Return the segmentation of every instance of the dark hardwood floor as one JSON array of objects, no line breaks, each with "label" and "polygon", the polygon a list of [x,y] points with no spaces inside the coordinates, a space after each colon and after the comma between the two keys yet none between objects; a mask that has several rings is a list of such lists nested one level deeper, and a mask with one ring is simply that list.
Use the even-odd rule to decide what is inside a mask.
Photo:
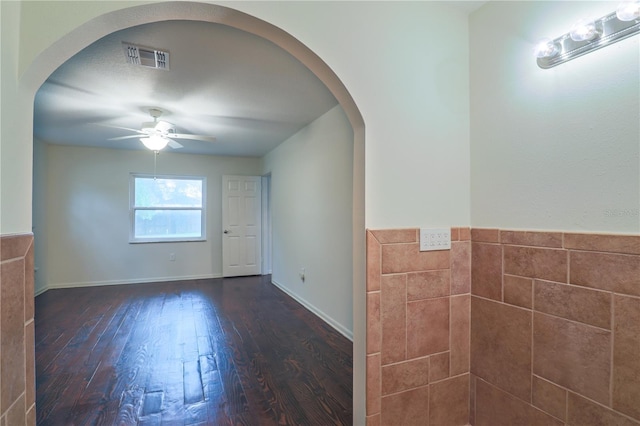
[{"label": "dark hardwood floor", "polygon": [[352,343],[271,284],[269,276],[52,290],[36,297],[36,318],[37,425],[328,425],[352,423]]}]

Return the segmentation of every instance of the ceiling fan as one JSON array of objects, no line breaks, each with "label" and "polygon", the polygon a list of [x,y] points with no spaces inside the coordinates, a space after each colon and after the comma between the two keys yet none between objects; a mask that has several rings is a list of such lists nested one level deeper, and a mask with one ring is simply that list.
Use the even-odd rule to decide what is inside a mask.
[{"label": "ceiling fan", "polygon": [[149,149],[155,151],[160,151],[168,145],[173,149],[182,148],[182,145],[173,139],[181,139],[198,140],[210,142],[214,142],[216,138],[211,136],[177,133],[174,125],[168,122],[157,119],[162,115],[163,111],[157,108],[150,108],[149,113],[154,120],[151,122],[143,122],[140,130],[124,127],[110,126],[135,132],[137,134],[112,138],[108,140],[120,140],[134,138],[139,138],[142,143]]}]

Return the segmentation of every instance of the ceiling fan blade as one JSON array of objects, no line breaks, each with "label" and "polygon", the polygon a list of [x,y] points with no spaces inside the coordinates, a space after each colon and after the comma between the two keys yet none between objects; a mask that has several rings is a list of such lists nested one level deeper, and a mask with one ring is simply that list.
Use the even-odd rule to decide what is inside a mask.
[{"label": "ceiling fan blade", "polygon": [[135,138],[141,138],[141,135],[127,135],[129,136],[124,136],[112,138],[107,139],[109,140],[121,140]]},{"label": "ceiling fan blade", "polygon": [[197,135],[187,134],[169,133],[169,137],[176,139],[184,139],[197,140],[210,142],[214,142],[216,141],[216,137],[211,136]]},{"label": "ceiling fan blade", "polygon": [[168,145],[170,147],[173,149],[176,149],[183,148],[183,145],[182,145],[176,141],[171,139],[167,138],[169,140]]},{"label": "ceiling fan blade", "polygon": [[164,121],[160,120],[155,124],[155,128],[157,131],[164,132],[168,132],[175,127],[171,123]]},{"label": "ceiling fan blade", "polygon": [[111,125],[99,123],[93,123],[93,124],[104,127],[119,129],[125,130],[138,133],[140,134],[144,134],[145,133],[138,129],[136,129],[118,126]]}]

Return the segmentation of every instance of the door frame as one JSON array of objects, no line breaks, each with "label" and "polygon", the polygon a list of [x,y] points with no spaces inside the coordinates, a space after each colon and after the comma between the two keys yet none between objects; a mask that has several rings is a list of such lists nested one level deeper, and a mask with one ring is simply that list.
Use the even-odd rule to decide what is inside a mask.
[{"label": "door frame", "polygon": [[262,176],[262,228],[262,275],[272,275],[272,234],[271,189],[271,173]]}]

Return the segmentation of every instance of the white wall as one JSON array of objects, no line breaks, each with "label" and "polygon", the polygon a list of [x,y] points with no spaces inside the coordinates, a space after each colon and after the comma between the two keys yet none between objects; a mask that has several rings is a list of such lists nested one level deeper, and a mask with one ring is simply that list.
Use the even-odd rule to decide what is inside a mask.
[{"label": "white wall", "polygon": [[[338,105],[279,146],[264,157],[263,174],[271,173],[272,249],[273,282],[327,321],[349,338],[353,338],[352,253],[352,210],[353,134],[351,127],[341,107]],[[300,280],[300,272],[304,267],[305,281]]]},{"label": "white wall", "polygon": [[[469,225],[469,141],[468,74],[468,35],[466,13],[446,2],[423,2],[230,2],[230,6],[271,22],[296,37],[327,62],[347,87],[363,115],[366,126],[366,226],[374,228],[415,226],[423,224]],[[135,3],[115,2],[24,2],[20,25],[13,37],[20,37],[19,74],[28,70],[28,79],[39,78],[40,70],[28,69],[33,60],[55,41],[86,21],[107,11],[125,8]],[[30,231],[30,217],[23,212],[31,210],[29,197],[6,208],[7,219],[1,233]],[[3,150],[22,159],[31,141],[11,139],[3,143]],[[17,127],[30,132],[32,111],[17,111],[15,122]],[[82,47],[82,36],[69,42],[69,56]],[[18,186],[30,193],[30,178],[19,178]],[[18,56],[17,45],[2,54]],[[102,32],[102,25],[93,25],[93,31]],[[29,103],[33,93],[23,93]],[[9,105],[18,99],[12,97],[6,100]]]},{"label": "white wall", "polygon": [[48,263],[47,243],[48,233],[48,214],[49,206],[47,200],[47,191],[49,170],[48,149],[48,145],[40,140],[34,140],[33,155],[33,221],[35,270],[34,283],[36,296],[47,289]]},{"label": "white wall", "polygon": [[222,3],[254,15],[286,30],[310,48],[328,64],[343,82],[353,97],[364,118],[366,129],[366,227],[371,228],[395,228],[399,227],[469,225],[469,102],[468,23],[467,14],[453,1],[396,2],[392,1],[282,2],[232,2]]},{"label": "white wall", "polygon": [[618,2],[589,2],[491,2],[473,14],[470,21],[471,107],[471,214],[473,226],[523,229],[547,229],[625,233],[640,232],[640,37],[636,36],[547,70],[539,69],[531,52],[538,40],[544,37],[554,38],[567,32],[573,23],[583,17],[600,17],[615,10]]},{"label": "white wall", "polygon": [[[42,265],[46,273],[39,273],[39,277],[46,277],[46,282],[39,282],[39,288],[157,281],[164,280],[221,277],[221,202],[222,174],[260,175],[260,160],[256,158],[223,157],[169,153],[161,153],[157,160],[157,173],[206,176],[207,180],[207,240],[203,242],[192,242],[145,244],[129,244],[129,177],[131,172],[153,173],[153,153],[149,151],[126,151],[94,148],[47,145],[46,201],[37,200],[36,205],[46,205],[46,216],[42,224],[37,221],[44,219],[34,214],[36,231],[43,227],[45,234],[35,245],[45,243],[44,255],[36,259],[36,267]],[[175,261],[169,261],[169,253],[175,253]],[[42,191],[37,188],[35,195],[42,196]]]},{"label": "white wall", "polygon": [[0,124],[0,234],[31,233],[31,207],[32,157],[33,143],[31,138],[32,132],[33,98],[18,84],[20,73],[19,69],[20,49],[20,23],[22,7],[22,2],[0,1],[0,51],[2,56],[0,62],[0,93]]}]

